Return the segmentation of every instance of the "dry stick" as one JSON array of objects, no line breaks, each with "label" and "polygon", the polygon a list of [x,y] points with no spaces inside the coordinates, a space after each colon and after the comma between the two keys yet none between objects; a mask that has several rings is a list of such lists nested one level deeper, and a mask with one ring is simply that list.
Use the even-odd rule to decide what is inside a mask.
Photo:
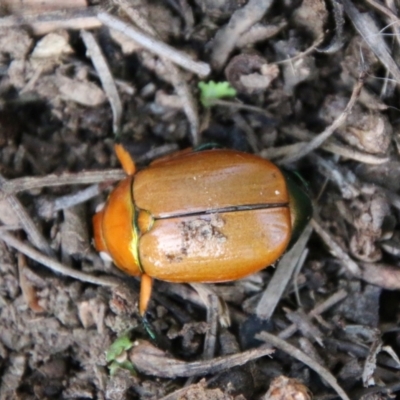
[{"label": "dry stick", "polygon": [[130,18],[132,22],[144,32],[149,35],[156,37],[158,33],[154,29],[143,16],[139,9],[131,4],[130,0],[114,0],[113,2],[122,10],[124,14]]},{"label": "dry stick", "polygon": [[86,282],[104,286],[114,287],[120,284],[119,280],[113,277],[96,277],[92,275],[77,271],[71,268],[67,267],[51,258],[44,255],[18,239],[6,232],[2,231],[0,234],[0,239],[10,246],[14,248],[28,257],[58,273]]},{"label": "dry stick", "polygon": [[361,192],[361,185],[358,180],[354,175],[349,173],[347,169],[341,165],[339,165],[333,161],[326,158],[320,156],[314,153],[310,155],[310,158],[313,163],[321,172],[323,176],[331,181],[336,184],[338,188],[341,192],[342,196],[347,199],[355,198],[359,196]]},{"label": "dry stick", "polygon": [[96,15],[99,11],[101,7],[89,7],[85,9],[76,9],[66,10],[36,14],[27,14],[19,16],[11,16],[0,18],[0,28],[17,27],[27,25],[31,28],[36,35],[43,35],[49,32],[61,29],[93,29],[101,26],[101,22],[97,19]]},{"label": "dry stick", "polygon": [[269,319],[272,315],[287,285],[291,278],[300,256],[304,249],[312,232],[312,228],[309,224],[304,230],[300,237],[294,246],[284,255],[280,261],[277,269],[267,288],[264,292],[256,308],[256,314],[259,319]]},{"label": "dry stick", "polygon": [[211,359],[214,357],[216,345],[218,324],[219,308],[219,301],[218,297],[214,294],[210,294],[208,297],[207,315],[207,319],[208,329],[205,336],[204,342],[203,359],[206,360]]},{"label": "dry stick", "polygon": [[277,65],[285,63],[291,63],[297,60],[306,56],[311,53],[323,42],[325,38],[325,34],[320,34],[315,40],[311,46],[305,50],[306,51],[301,52],[295,56],[275,62]]},{"label": "dry stick", "polygon": [[[16,197],[12,195],[6,197],[7,201],[17,216],[20,222],[22,227],[30,239],[34,246],[42,251],[48,255],[53,255],[53,251],[45,238],[39,230],[28,213],[27,212],[24,207]],[[0,175],[0,185],[4,185],[10,182]]]},{"label": "dry stick", "polygon": [[298,279],[300,272],[303,267],[305,261],[308,256],[309,250],[308,248],[304,248],[293,272],[293,284],[297,305],[298,307],[302,307],[302,304],[299,291],[298,283]]},{"label": "dry stick", "polygon": [[87,0],[65,0],[51,1],[23,0],[23,7],[21,7],[21,0],[2,0],[2,4],[4,4],[4,10],[2,10],[16,15],[20,15],[24,13],[46,13],[55,10],[67,10],[71,8],[78,9],[87,8]]},{"label": "dry stick", "polygon": [[197,293],[202,301],[201,306],[205,306],[208,310],[211,306],[209,300],[212,296],[213,300],[217,298],[219,303],[218,306],[218,310],[219,324],[223,327],[229,327],[231,323],[230,318],[229,311],[227,306],[224,300],[216,294],[212,286],[202,283],[191,282],[190,285]]},{"label": "dry stick", "polygon": [[182,75],[177,67],[169,61],[164,59],[163,62],[167,69],[169,70],[172,83],[178,96],[183,100],[183,109],[189,122],[190,126],[190,130],[192,138],[192,145],[197,146],[200,140],[199,135],[199,128],[200,124],[199,120],[197,107],[196,102],[188,85],[186,81],[182,77]]},{"label": "dry stick", "polygon": [[58,197],[52,200],[42,199],[44,200],[40,201],[38,210],[40,215],[45,217],[50,216],[54,213],[58,211],[70,208],[87,201],[101,193],[102,189],[100,185],[96,184],[74,193],[67,195]]},{"label": "dry stick", "polygon": [[34,246],[49,256],[53,256],[55,254],[46,239],[39,230],[34,222],[23,206],[18,199],[14,196],[8,196],[7,201],[12,208],[16,215],[17,215],[22,227],[30,240]]},{"label": "dry stick", "polygon": [[[321,145],[321,148],[331,153],[368,164],[377,165],[389,161],[389,157],[384,157],[362,152],[351,147],[336,143],[331,139],[329,139]],[[282,132],[296,139],[304,141],[309,141],[313,139],[314,135],[304,129],[291,125],[281,129]],[[294,145],[289,145],[287,146],[282,146],[277,148],[267,149],[263,151],[262,157],[269,159],[271,157],[275,159],[281,157],[280,153],[284,155],[286,154],[290,154],[290,146]],[[304,143],[299,143],[300,147],[304,145]],[[296,152],[294,146],[291,151]],[[278,156],[274,154],[278,152]]]},{"label": "dry stick", "polygon": [[246,110],[266,115],[268,117],[272,118],[272,116],[270,112],[263,108],[240,103],[236,103],[236,102],[218,99],[211,99],[209,102],[210,105],[215,106],[213,105],[235,108],[239,110]]},{"label": "dry stick", "polygon": [[362,152],[350,147],[331,142],[327,142],[329,143],[324,143],[321,147],[325,150],[340,156],[367,164],[376,165],[382,164],[388,162],[390,158],[388,157],[377,156],[375,155]]},{"label": "dry stick", "polygon": [[343,5],[338,0],[334,0],[331,2],[332,8],[331,12],[333,15],[335,23],[334,36],[326,46],[322,48],[317,49],[317,51],[323,53],[327,54],[331,54],[335,53],[341,49],[343,45],[344,39],[344,27],[345,23]]},{"label": "dry stick", "polygon": [[362,276],[361,275],[361,270],[357,263],[350,258],[350,257],[342,248],[336,241],[329,232],[324,229],[318,222],[314,217],[311,221],[311,224],[315,231],[329,248],[331,253],[342,262],[345,267],[347,268],[350,273],[358,277]]},{"label": "dry stick", "polygon": [[350,0],[341,0],[345,11],[356,29],[383,65],[389,70],[398,84],[400,83],[400,71],[399,67],[393,59],[389,49],[383,37],[381,32],[377,27],[375,20],[367,13],[360,13],[358,10]]},{"label": "dry stick", "polygon": [[277,160],[281,158],[295,153],[304,146],[306,142],[302,141],[301,142],[297,142],[292,144],[280,146],[278,147],[272,147],[261,150],[259,154],[259,156],[268,160]]},{"label": "dry stick", "polygon": [[[357,393],[352,392],[356,399],[370,398],[374,398],[373,395],[379,393],[388,394],[386,395],[393,396],[393,393],[400,391],[400,383],[397,378],[397,382],[383,386],[377,386],[365,388],[358,390]],[[166,398],[162,398],[161,400],[171,400]],[[180,397],[177,398],[180,399]]]},{"label": "dry stick", "polygon": [[[339,302],[343,300],[347,296],[347,292],[342,289],[335,293],[323,302],[315,307],[312,311],[307,314],[311,318],[315,317],[321,314],[332,307]],[[282,339],[286,339],[293,335],[298,329],[297,324],[292,324],[286,328],[277,335]]]},{"label": "dry stick", "polygon": [[[203,360],[210,360],[214,358],[215,353],[217,337],[219,314],[220,306],[220,298],[214,293],[208,293],[210,294],[203,293],[201,297],[203,298],[206,296],[208,300],[204,301],[207,311],[207,322],[208,328],[205,335],[204,342],[202,357]],[[192,384],[195,378],[196,377],[189,377],[184,386],[187,387]]]},{"label": "dry stick", "polygon": [[284,352],[298,360],[302,362],[319,374],[337,393],[343,400],[351,400],[338,384],[336,378],[332,375],[330,371],[325,368],[313,359],[297,348],[276,336],[266,332],[263,332],[256,335],[257,339],[265,341]]},{"label": "dry stick", "polygon": [[[192,138],[192,145],[197,146],[199,142],[199,122],[197,106],[196,102],[187,83],[183,77],[178,67],[169,60],[164,57],[161,57],[162,62],[167,70],[169,74],[171,81],[178,96],[182,100],[183,108],[190,125],[190,130]],[[154,37],[155,39],[159,39],[157,33],[149,23],[141,16],[139,11],[134,8],[125,0],[118,0],[117,3],[136,25],[147,34]]]},{"label": "dry stick", "polygon": [[273,0],[249,0],[245,6],[234,12],[230,19],[229,23],[218,31],[215,37],[211,56],[212,60],[212,65],[218,70],[224,66],[229,55],[235,47],[239,37],[256,23],[260,21],[273,3]]},{"label": "dry stick", "polygon": [[152,52],[162,57],[164,57],[179,65],[183,68],[193,72],[203,77],[207,76],[211,72],[211,68],[207,63],[196,61],[188,55],[152,37],[143,33],[131,25],[129,25],[119,19],[114,17],[109,14],[101,11],[97,16],[99,20],[107,26],[124,34],[134,40],[143,47]]},{"label": "dry stick", "polygon": [[36,313],[40,313],[46,310],[42,307],[38,301],[37,292],[32,283],[27,277],[25,272],[28,268],[27,263],[27,259],[25,255],[21,253],[18,253],[17,261],[18,269],[19,285],[24,299],[29,308]]},{"label": "dry stick", "polygon": [[122,104],[112,75],[107,62],[103,55],[101,50],[96,41],[92,33],[85,31],[81,31],[81,36],[86,46],[87,52],[91,59],[100,79],[101,83],[110,103],[113,115],[113,131],[115,135],[119,133],[122,115]]},{"label": "dry stick", "polygon": [[354,88],[350,99],[345,109],[333,122],[330,126],[308,143],[302,147],[299,151],[289,156],[284,157],[279,163],[280,165],[294,162],[298,160],[322,145],[322,143],[332,135],[345,121],[347,117],[350,113],[359,95],[364,83],[364,74],[362,74],[356,84]]},{"label": "dry stick", "polygon": [[390,8],[374,0],[366,0],[368,3],[378,10],[383,14],[390,19],[391,24],[399,24],[400,22],[399,18],[396,15]]},{"label": "dry stick", "polygon": [[283,306],[282,309],[284,311],[286,319],[293,323],[297,325],[299,331],[301,332],[302,336],[307,336],[313,339],[320,347],[324,348],[323,338],[323,334],[316,324],[315,324],[301,308],[295,311]]},{"label": "dry stick", "polygon": [[76,173],[52,174],[42,177],[31,177],[19,178],[0,183],[0,194],[7,195],[18,193],[18,192],[46,187],[81,184],[89,184],[100,183],[120,180],[127,176],[122,169],[110,169],[112,170],[94,171],[88,171]]},{"label": "dry stick", "polygon": [[168,154],[173,153],[179,150],[179,146],[175,143],[168,143],[170,144],[165,144],[151,149],[141,156],[134,160],[138,163],[144,163],[148,164],[149,162],[158,158],[160,158]]},{"label": "dry stick", "polygon": [[[400,43],[400,27],[399,25],[400,21],[396,14],[397,12],[397,5],[394,4],[394,2],[386,1],[386,5],[381,4],[374,0],[367,0],[367,2],[377,9],[383,14],[387,17],[386,20],[388,24],[386,27],[382,28],[381,33],[385,30],[390,27],[393,33],[394,40],[396,40],[399,47]],[[387,70],[385,76],[387,78],[382,86],[381,91],[381,96],[387,91],[390,80],[389,79],[391,74],[389,70]],[[385,40],[383,37],[385,35],[382,35],[382,39]]]},{"label": "dry stick", "polygon": [[182,361],[166,356],[164,352],[147,343],[142,343],[130,350],[129,357],[130,361],[134,364],[136,369],[142,373],[159,377],[170,378],[200,376],[218,373],[227,369],[245,364],[250,361],[272,354],[274,352],[269,345],[261,346],[255,349],[245,351],[240,353],[219,357],[209,360],[189,362]]}]

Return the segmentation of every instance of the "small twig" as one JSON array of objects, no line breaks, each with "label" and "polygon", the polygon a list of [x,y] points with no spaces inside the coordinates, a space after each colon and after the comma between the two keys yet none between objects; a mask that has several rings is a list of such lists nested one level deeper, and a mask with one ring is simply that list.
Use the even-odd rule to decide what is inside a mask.
[{"label": "small twig", "polygon": [[96,14],[99,12],[100,8],[94,6],[83,9],[76,9],[66,10],[36,14],[24,14],[20,16],[11,16],[0,18],[0,28],[17,27],[27,25],[32,29],[34,34],[39,35],[43,35],[50,32],[61,29],[91,29],[101,27],[101,22],[97,19]]},{"label": "small twig", "polygon": [[92,275],[77,271],[71,268],[65,266],[49,257],[48,257],[6,232],[2,231],[0,233],[0,239],[10,246],[14,248],[28,257],[58,273],[86,282],[98,285],[114,287],[121,283],[114,277],[96,277]]},{"label": "small twig", "polygon": [[82,30],[81,35],[87,50],[87,53],[90,57],[100,79],[101,83],[110,103],[113,115],[113,131],[116,136],[119,133],[122,115],[122,104],[112,75],[107,62],[103,55],[101,50],[96,41],[92,33]]},{"label": "small twig", "polygon": [[235,113],[232,115],[232,119],[235,124],[239,129],[243,130],[246,136],[247,140],[248,143],[253,152],[257,154],[260,151],[258,146],[259,138],[256,134],[254,130],[242,115],[241,113]]},{"label": "small twig", "polygon": [[288,283],[292,277],[293,272],[306,245],[312,232],[312,228],[309,224],[304,230],[296,244],[284,255],[280,261],[277,269],[267,288],[264,292],[256,308],[256,314],[259,319],[269,319],[272,315]]},{"label": "small twig", "polygon": [[179,146],[175,143],[168,143],[163,145],[152,148],[144,154],[141,156],[136,158],[135,161],[138,163],[148,163],[151,161],[164,156],[168,154],[170,154],[179,150]]},{"label": "small twig", "polygon": [[337,155],[341,156],[345,158],[372,165],[379,165],[385,163],[389,161],[389,157],[384,157],[366,153],[362,152],[347,146],[337,144],[332,142],[329,142],[322,145],[321,147],[325,150]]},{"label": "small twig", "polygon": [[204,342],[203,359],[206,360],[212,359],[214,357],[216,345],[218,324],[219,310],[219,298],[214,294],[208,295],[207,319],[208,329],[205,336]]},{"label": "small twig", "polygon": [[380,61],[391,73],[398,84],[400,83],[400,69],[392,57],[391,53],[381,33],[376,24],[376,20],[372,18],[369,13],[360,13],[351,0],[341,0],[346,13],[356,29],[363,38],[370,48]]},{"label": "small twig", "polygon": [[90,184],[121,180],[127,175],[120,169],[110,169],[112,170],[94,171],[87,171],[76,173],[52,174],[42,177],[27,177],[10,180],[0,184],[0,194],[9,195],[28,190],[39,189],[45,187],[59,186],[81,184]]},{"label": "small twig", "polygon": [[327,54],[331,54],[335,53],[340,50],[343,45],[344,41],[344,27],[345,23],[344,12],[343,6],[341,2],[337,0],[333,0],[330,4],[331,4],[333,17],[335,22],[334,35],[329,44],[323,48],[318,48],[317,51],[323,53]]},{"label": "small twig", "polygon": [[[316,317],[323,313],[341,301],[347,296],[347,292],[342,289],[335,293],[323,302],[315,307],[312,311],[308,313],[308,317],[312,318]],[[286,339],[293,335],[298,329],[297,324],[292,324],[279,333],[278,336],[282,339]]]},{"label": "small twig", "polygon": [[183,105],[183,109],[189,122],[190,126],[190,130],[192,138],[192,145],[196,146],[200,143],[199,133],[199,129],[200,123],[199,121],[197,105],[192,93],[187,83],[182,77],[182,75],[177,67],[169,61],[164,59],[163,62],[166,67],[170,73],[171,80],[177,94],[182,100]]},{"label": "small twig", "polygon": [[[42,251],[49,256],[53,255],[53,251],[48,243],[46,239],[39,230],[28,213],[25,209],[21,202],[13,195],[7,196],[7,201],[9,205],[17,216],[22,227],[28,236],[34,246]],[[0,185],[5,185],[11,181],[8,181],[0,175]]]},{"label": "small twig", "polygon": [[302,305],[298,285],[298,277],[302,268],[307,257],[309,252],[309,248],[305,248],[301,254],[301,256],[298,261],[296,265],[296,267],[293,273],[293,283],[297,304],[300,308]]},{"label": "small twig", "polygon": [[351,274],[356,277],[374,285],[390,290],[396,290],[400,288],[400,273],[397,269],[389,265],[373,263],[362,263],[359,265],[354,261],[350,257],[347,253],[336,241],[330,233],[326,230],[315,220],[315,219],[311,219],[311,224],[316,232],[328,247],[333,255],[338,258]]},{"label": "small twig", "polygon": [[320,43],[321,44],[324,40],[324,34],[321,34],[320,36],[316,38],[312,45],[305,50],[306,51],[301,52],[295,56],[282,60],[275,62],[277,65],[285,63],[291,63],[296,60],[304,57],[316,50],[316,49]]},{"label": "small twig", "polygon": [[30,240],[34,246],[49,256],[55,255],[46,239],[39,230],[34,222],[23,206],[18,199],[14,196],[8,196],[7,200],[10,205],[15,213],[17,215],[22,227]]},{"label": "small twig", "polygon": [[59,197],[53,200],[46,200],[48,199],[39,200],[39,204],[38,211],[39,215],[46,217],[51,217],[55,212],[69,208],[85,202],[101,193],[102,189],[100,185],[96,184],[97,185],[92,185],[80,191],[67,195]]},{"label": "small twig", "polygon": [[366,398],[370,398],[375,395],[377,395],[381,393],[389,396],[393,396],[393,393],[398,392],[400,391],[400,382],[396,382],[388,385],[382,386],[378,385],[373,387],[365,388],[361,390],[357,391],[357,393],[353,393],[354,398],[361,399]]},{"label": "small twig", "polygon": [[343,198],[347,199],[351,199],[355,198],[359,196],[361,192],[361,186],[358,181],[353,174],[344,167],[340,165],[325,157],[321,157],[316,154],[312,154],[310,157],[313,163],[322,174],[325,177],[335,184],[341,192]]},{"label": "small twig", "polygon": [[318,343],[322,347],[324,347],[323,339],[323,335],[319,328],[316,326],[312,320],[301,308],[295,311],[293,311],[287,307],[283,307],[283,310],[287,319],[291,322],[296,325],[299,331],[301,332],[302,336],[308,337],[312,337],[314,341]]},{"label": "small twig", "polygon": [[390,19],[392,23],[400,23],[400,20],[389,8],[382,4],[374,0],[366,0],[366,2],[370,4],[375,8],[385,15]]},{"label": "small twig", "polygon": [[328,127],[320,134],[315,137],[315,138],[305,145],[297,152],[289,156],[287,156],[280,161],[280,164],[286,164],[294,162],[298,160],[322,145],[322,143],[332,135],[345,121],[347,117],[350,113],[354,105],[357,100],[364,83],[364,74],[362,74],[356,84],[354,88],[350,99],[344,111],[334,120],[332,124]]},{"label": "small twig", "polygon": [[1,3],[3,7],[2,14],[6,13],[22,16],[26,14],[30,14],[34,13],[38,14],[40,13],[42,14],[57,10],[61,11],[71,9],[71,8],[78,9],[86,8],[88,6],[86,0],[65,0],[53,1],[39,0],[41,1],[33,0],[24,0],[22,8],[20,0],[2,0]]},{"label": "small twig", "polygon": [[[294,154],[298,151],[305,145],[304,141],[300,142],[297,142],[292,144],[279,146],[280,147],[270,147],[262,150],[259,154],[259,156],[268,160],[278,160],[289,155]],[[280,162],[278,161],[274,161],[278,164]]]},{"label": "small twig", "polygon": [[230,107],[241,110],[245,110],[255,112],[266,115],[268,117],[272,118],[272,117],[271,113],[267,111],[267,110],[260,107],[249,105],[244,104],[231,101],[224,100],[218,99],[210,99],[208,103],[212,106],[216,105],[219,106]]},{"label": "small twig", "polygon": [[186,54],[154,38],[147,35],[130,25],[117,18],[116,18],[105,12],[100,12],[97,16],[99,20],[107,26],[120,32],[129,37],[148,50],[162,57],[164,57],[179,65],[183,68],[193,72],[201,76],[206,76],[210,74],[211,70],[210,66],[206,63],[200,61],[196,61]]},{"label": "small twig", "polygon": [[221,372],[226,369],[241,365],[253,360],[272,354],[273,350],[268,346],[261,346],[255,349],[249,350],[244,352],[203,361],[187,362],[182,361],[169,357],[162,351],[153,346],[147,342],[141,342],[138,346],[134,347],[130,350],[129,359],[134,364],[136,369],[142,373],[153,376],[176,379],[178,377],[202,376]]},{"label": "small twig", "polygon": [[[192,138],[192,145],[197,146],[200,140],[199,135],[199,119],[198,115],[197,104],[191,91],[179,68],[168,59],[164,57],[160,57],[162,62],[174,87],[176,93],[182,101],[182,106],[190,125],[190,130]],[[146,33],[156,39],[159,39],[157,33],[147,20],[143,18],[138,10],[136,9],[125,0],[118,0],[117,3],[136,25]]]},{"label": "small twig", "polygon": [[[321,148],[327,151],[340,156],[367,164],[377,165],[389,161],[389,157],[378,156],[371,154],[362,152],[348,146],[336,143],[331,139],[329,139],[321,145]],[[282,132],[294,138],[304,141],[308,141],[312,140],[314,135],[303,129],[293,126],[288,126],[281,129]],[[265,151],[265,158],[269,158],[269,156],[275,159],[282,157],[282,155],[291,154],[290,151],[296,152],[298,150],[292,144],[287,146],[283,146],[276,148],[263,150]],[[304,143],[296,143],[296,145],[304,146]]]},{"label": "small twig", "polygon": [[26,275],[27,265],[27,260],[24,254],[19,253],[17,259],[18,270],[19,280],[19,285],[24,299],[31,310],[36,313],[40,313],[46,310],[39,304],[36,290],[32,284],[29,280]]},{"label": "small twig", "polygon": [[199,283],[193,282],[189,285],[197,292],[201,299],[203,303],[202,305],[206,307],[207,311],[213,306],[209,303],[210,299],[215,300],[213,299],[218,299],[218,312],[219,322],[222,327],[226,327],[230,326],[231,321],[230,320],[229,310],[224,300],[216,294],[214,290],[211,285],[203,284],[205,283]]},{"label": "small twig", "polygon": [[351,400],[338,384],[336,378],[332,375],[330,371],[325,368],[313,359],[297,348],[278,337],[266,332],[263,332],[256,335],[256,339],[262,340],[270,344],[298,360],[302,362],[319,374],[337,393],[343,400]]},{"label": "small twig", "polygon": [[356,262],[352,260],[345,250],[342,249],[342,248],[328,231],[323,228],[317,221],[314,217],[311,221],[311,225],[323,241],[328,247],[333,255],[339,259],[351,274],[357,276],[361,276],[361,272],[360,268]]}]

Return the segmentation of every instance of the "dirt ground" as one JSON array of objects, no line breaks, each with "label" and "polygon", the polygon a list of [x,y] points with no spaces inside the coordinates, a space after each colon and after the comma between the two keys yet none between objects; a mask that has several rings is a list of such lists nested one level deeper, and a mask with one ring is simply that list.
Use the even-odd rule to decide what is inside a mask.
[{"label": "dirt ground", "polygon": [[[0,0],[0,400],[11,399],[237,399],[321,399],[400,399],[399,323],[400,311],[400,234],[398,221],[400,206],[399,116],[400,48],[399,4],[390,0],[343,1],[191,0],[92,0]],[[100,258],[93,245],[92,215],[124,175],[113,149],[116,138],[125,142],[140,169],[156,158],[187,147],[212,142],[269,159],[284,169],[298,172],[307,184],[314,206],[313,217],[297,243],[274,265],[244,279],[221,284],[178,284],[156,281],[147,316],[151,329],[140,320],[138,308],[139,282]],[[217,231],[217,219],[209,226]]]}]

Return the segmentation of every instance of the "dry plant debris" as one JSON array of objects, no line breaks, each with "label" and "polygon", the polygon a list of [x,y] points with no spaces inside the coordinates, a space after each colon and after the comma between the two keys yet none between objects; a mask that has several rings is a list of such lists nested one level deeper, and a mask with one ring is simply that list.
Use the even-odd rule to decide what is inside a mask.
[{"label": "dry plant debris", "polygon": [[[0,399],[206,399],[329,399],[388,399],[398,397],[400,376],[398,316],[400,312],[400,149],[398,91],[400,80],[400,9],[394,1],[310,0],[299,1],[179,0],[165,1],[2,0],[0,12]],[[106,199],[115,182],[124,177],[113,151],[115,135],[131,143],[130,150],[140,167],[157,158],[190,145],[209,142],[252,152],[302,174],[315,204],[315,214],[303,237],[284,255],[276,266],[237,282],[193,286],[156,282],[149,314],[161,348],[152,345],[138,315],[138,281],[119,273],[93,250],[90,223],[96,208]],[[118,367],[111,376],[105,352],[118,337],[125,335],[132,343],[120,356],[120,366],[129,361],[137,373]],[[210,82],[235,89],[230,98],[218,99],[203,108],[198,87]],[[196,239],[196,226],[185,226],[189,231],[186,248]],[[224,241],[214,220],[210,240]]]}]

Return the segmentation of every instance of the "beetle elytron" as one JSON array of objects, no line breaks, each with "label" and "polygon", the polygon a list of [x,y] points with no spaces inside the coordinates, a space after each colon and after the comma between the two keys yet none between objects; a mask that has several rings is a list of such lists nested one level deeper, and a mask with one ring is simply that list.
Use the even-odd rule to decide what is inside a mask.
[{"label": "beetle elytron", "polygon": [[219,149],[198,151],[187,150],[156,160],[143,170],[136,172],[135,163],[121,144],[116,144],[116,152],[127,175],[111,193],[104,207],[93,217],[95,244],[98,251],[107,253],[119,268],[129,274],[141,277],[140,314],[144,316],[151,294],[152,278],[173,282],[220,282],[238,279],[258,271],[275,262],[287,248],[294,232],[300,231],[311,214],[311,203],[305,191],[282,173],[276,165],[257,156],[232,150]]}]

